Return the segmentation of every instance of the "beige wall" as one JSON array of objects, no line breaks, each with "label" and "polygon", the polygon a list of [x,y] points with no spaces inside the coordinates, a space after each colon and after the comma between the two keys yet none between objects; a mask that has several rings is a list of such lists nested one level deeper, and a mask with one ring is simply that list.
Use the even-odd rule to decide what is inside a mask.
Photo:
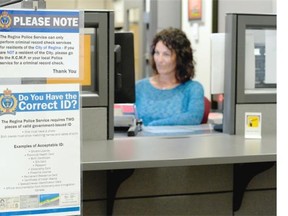
[{"label": "beige wall", "polygon": [[47,9],[112,9],[113,7],[113,1],[111,0],[46,0],[46,3]]},{"label": "beige wall", "polygon": [[211,47],[210,42],[210,36],[212,32],[212,0],[203,0],[203,17],[201,22],[195,21],[197,22],[192,22],[188,20],[188,0],[182,0],[182,29],[184,30],[191,41],[195,59],[196,63],[196,75],[195,79],[202,83],[204,87],[206,98],[210,98],[210,51]]}]

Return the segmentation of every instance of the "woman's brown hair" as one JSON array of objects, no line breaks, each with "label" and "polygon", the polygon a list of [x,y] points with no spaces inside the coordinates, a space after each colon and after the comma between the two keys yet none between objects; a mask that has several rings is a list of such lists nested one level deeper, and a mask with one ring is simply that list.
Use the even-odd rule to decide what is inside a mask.
[{"label": "woman's brown hair", "polygon": [[176,78],[181,84],[192,78],[194,78],[195,74],[195,63],[193,57],[193,52],[191,47],[191,43],[184,32],[180,29],[169,27],[171,28],[164,29],[156,34],[152,42],[151,49],[151,64],[153,71],[157,74],[157,70],[155,62],[153,56],[154,56],[156,44],[161,41],[173,52],[175,52],[176,56]]}]

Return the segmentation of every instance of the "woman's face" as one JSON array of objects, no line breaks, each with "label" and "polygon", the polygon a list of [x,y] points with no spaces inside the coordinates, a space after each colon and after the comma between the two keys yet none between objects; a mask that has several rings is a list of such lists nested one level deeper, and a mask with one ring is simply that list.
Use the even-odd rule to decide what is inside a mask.
[{"label": "woman's face", "polygon": [[155,52],[153,57],[156,65],[157,72],[160,74],[171,74],[171,73],[175,74],[176,72],[176,56],[175,52],[172,51],[167,48],[162,41],[160,41],[156,44],[155,48]]}]

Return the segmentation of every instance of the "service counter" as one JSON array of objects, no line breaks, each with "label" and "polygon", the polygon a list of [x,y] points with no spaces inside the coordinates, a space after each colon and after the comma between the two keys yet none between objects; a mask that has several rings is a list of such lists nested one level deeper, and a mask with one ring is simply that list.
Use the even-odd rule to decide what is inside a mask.
[{"label": "service counter", "polygon": [[[113,140],[97,141],[85,141],[82,148],[82,167],[83,171],[107,171],[106,182],[107,189],[106,194],[107,210],[106,214],[111,215],[113,211],[114,200],[117,199],[117,191],[123,182],[130,177],[134,173],[135,169],[151,170],[160,168],[183,167],[211,167],[227,165],[232,167],[232,171],[231,178],[232,182],[231,187],[232,200],[231,205],[231,211],[235,212],[239,210],[241,205],[243,196],[249,182],[258,174],[272,167],[276,164],[276,135],[263,134],[262,139],[246,139],[240,135],[231,135],[215,132],[210,124],[197,127],[175,127],[174,134],[169,132],[170,128],[166,128],[169,134],[164,134],[165,128],[159,128],[158,131],[147,129],[135,137],[117,136]],[[207,183],[209,182],[208,178],[213,178],[213,176],[207,176]],[[143,182],[138,184],[146,184],[143,178]],[[161,213],[166,214],[166,212]]]}]

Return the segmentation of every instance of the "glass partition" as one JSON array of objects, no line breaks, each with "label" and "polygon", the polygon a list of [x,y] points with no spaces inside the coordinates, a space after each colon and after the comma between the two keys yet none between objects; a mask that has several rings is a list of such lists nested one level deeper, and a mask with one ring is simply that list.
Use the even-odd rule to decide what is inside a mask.
[{"label": "glass partition", "polygon": [[245,49],[245,94],[258,94],[269,93],[271,94],[276,93],[276,76],[277,72],[276,67],[276,30],[274,29],[262,28],[264,29],[257,29],[253,28],[246,28],[246,34],[245,38],[246,42]]},{"label": "glass partition", "polygon": [[237,81],[237,98],[236,96],[237,103],[276,103],[276,91],[277,85],[276,78],[277,74],[276,61],[276,15],[242,15],[238,15],[237,40],[237,67],[236,71]]},{"label": "glass partition", "polygon": [[[265,118],[270,118],[271,123],[275,125],[275,111],[277,95],[277,84],[276,79],[277,75],[276,60],[276,35],[277,29],[276,14],[256,14],[230,13],[226,14],[225,47],[225,69],[224,78],[225,82],[224,89],[223,128],[223,133],[236,134],[243,130],[241,125],[244,120],[244,110],[256,112],[261,112]],[[264,131],[275,127],[265,127]]]}]

